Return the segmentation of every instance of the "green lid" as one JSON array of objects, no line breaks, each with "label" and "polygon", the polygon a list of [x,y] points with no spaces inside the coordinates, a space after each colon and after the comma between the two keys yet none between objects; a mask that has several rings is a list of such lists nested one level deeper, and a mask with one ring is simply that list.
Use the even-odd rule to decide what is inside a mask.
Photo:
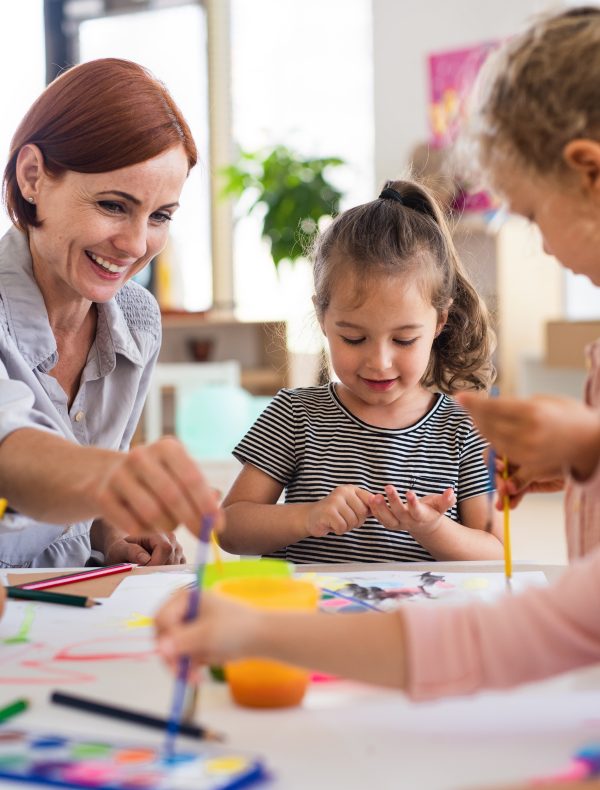
[{"label": "green lid", "polygon": [[209,588],[217,582],[226,579],[245,577],[284,577],[292,575],[294,568],[293,564],[281,559],[269,559],[253,558],[251,559],[241,559],[237,561],[224,561],[219,565],[212,563],[205,565],[203,577],[203,588]]}]

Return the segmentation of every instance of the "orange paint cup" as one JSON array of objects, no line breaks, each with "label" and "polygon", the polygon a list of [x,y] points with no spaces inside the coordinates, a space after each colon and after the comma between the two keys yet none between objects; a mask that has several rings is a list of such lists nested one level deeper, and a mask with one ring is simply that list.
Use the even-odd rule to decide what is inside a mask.
[{"label": "orange paint cup", "polygon": [[[261,708],[291,707],[297,705],[302,701],[309,683],[310,673],[303,669],[279,662],[265,659],[253,658],[226,662],[225,674],[233,699],[242,706]],[[213,589],[221,594],[260,608],[272,610],[303,611],[316,610],[319,598],[319,589],[310,582],[292,578],[279,577],[225,579],[215,584]]]}]

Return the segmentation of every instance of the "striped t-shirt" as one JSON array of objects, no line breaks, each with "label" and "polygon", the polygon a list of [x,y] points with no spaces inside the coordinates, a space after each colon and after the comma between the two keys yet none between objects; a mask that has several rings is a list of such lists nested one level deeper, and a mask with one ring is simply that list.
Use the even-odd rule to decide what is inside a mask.
[{"label": "striped t-shirt", "polygon": [[[450,486],[455,490],[457,502],[486,493],[489,488],[488,475],[482,453],[487,444],[476,431],[467,413],[450,397],[439,393],[432,408],[416,424],[400,429],[389,429],[372,426],[354,416],[337,397],[334,383],[322,386],[280,390],[233,452],[238,461],[252,464],[285,486],[285,503],[304,503],[321,500],[339,485],[352,484],[373,493],[384,493],[384,485],[393,484],[402,497],[408,488],[419,496],[442,492]],[[388,530],[373,517],[368,517],[363,525],[340,536],[330,533],[323,537],[308,537],[273,554],[295,563],[413,561],[430,561],[434,559],[408,532]],[[445,514],[455,521],[459,521],[457,504]]]}]

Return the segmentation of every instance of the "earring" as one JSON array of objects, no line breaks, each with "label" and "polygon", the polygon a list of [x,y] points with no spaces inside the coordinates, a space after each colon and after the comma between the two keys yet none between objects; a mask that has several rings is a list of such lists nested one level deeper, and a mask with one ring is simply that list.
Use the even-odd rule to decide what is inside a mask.
[{"label": "earring", "polygon": [[28,201],[32,204],[34,204],[35,203],[34,198],[30,196],[29,198],[28,196]]}]

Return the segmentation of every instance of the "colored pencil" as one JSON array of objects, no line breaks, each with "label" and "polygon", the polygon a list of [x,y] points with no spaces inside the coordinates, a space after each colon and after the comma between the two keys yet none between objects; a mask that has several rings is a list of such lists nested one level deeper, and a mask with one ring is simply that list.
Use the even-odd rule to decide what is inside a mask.
[{"label": "colored pencil", "polygon": [[[505,575],[508,587],[512,576],[512,560],[511,547],[510,524],[510,498],[506,493],[503,497],[503,518],[504,528],[503,532]],[[503,462],[503,473],[502,475],[504,480],[508,479],[508,459],[504,455]]]},{"label": "colored pencil", "polygon": [[[165,754],[167,759],[172,758],[174,753],[175,739],[181,727],[182,717],[188,695],[188,680],[191,667],[191,661],[189,656],[184,656],[179,661],[178,671],[176,679],[172,704],[167,726],[167,731],[165,745]],[[196,565],[195,584],[189,595],[187,611],[185,617],[186,622],[195,619],[199,609],[202,578],[206,564],[210,542],[210,536],[213,525],[213,517],[203,517],[198,544]]]},{"label": "colored pencil", "polygon": [[96,605],[100,605],[100,602],[88,597],[84,596],[56,593],[34,590],[25,590],[18,587],[9,586],[5,587],[8,598],[34,601],[55,604],[67,605],[79,607],[90,607]]},{"label": "colored pencil", "polygon": [[0,709],[0,723],[3,723],[14,716],[28,709],[30,703],[28,699],[21,698],[14,701],[8,705]]},{"label": "colored pencil", "polygon": [[64,585],[94,578],[102,577],[114,574],[128,572],[137,566],[132,563],[121,563],[113,565],[95,568],[70,574],[61,575],[41,580],[24,583],[17,586],[21,589],[26,590],[40,590],[56,586]]},{"label": "colored pencil", "polygon": [[494,508],[495,492],[496,488],[495,484],[496,464],[496,454],[492,446],[490,445],[489,449],[487,466],[489,482],[488,483],[488,514],[485,528],[486,532],[491,532],[493,527],[495,510]]},{"label": "colored pencil", "polygon": [[[87,698],[56,691],[51,694],[50,702],[86,712],[109,717],[151,728],[165,731],[168,724],[166,719],[118,706],[111,705]],[[179,730],[181,734],[201,739],[212,740],[223,740],[221,736],[199,725],[185,723],[180,725]]]},{"label": "colored pencil", "polygon": [[346,600],[367,609],[374,611],[381,612],[381,609],[361,599],[327,588],[322,587],[321,592],[333,597],[335,597]]},{"label": "colored pencil", "polygon": [[0,498],[0,519],[3,518],[3,517],[8,505],[8,501],[4,498]]}]

